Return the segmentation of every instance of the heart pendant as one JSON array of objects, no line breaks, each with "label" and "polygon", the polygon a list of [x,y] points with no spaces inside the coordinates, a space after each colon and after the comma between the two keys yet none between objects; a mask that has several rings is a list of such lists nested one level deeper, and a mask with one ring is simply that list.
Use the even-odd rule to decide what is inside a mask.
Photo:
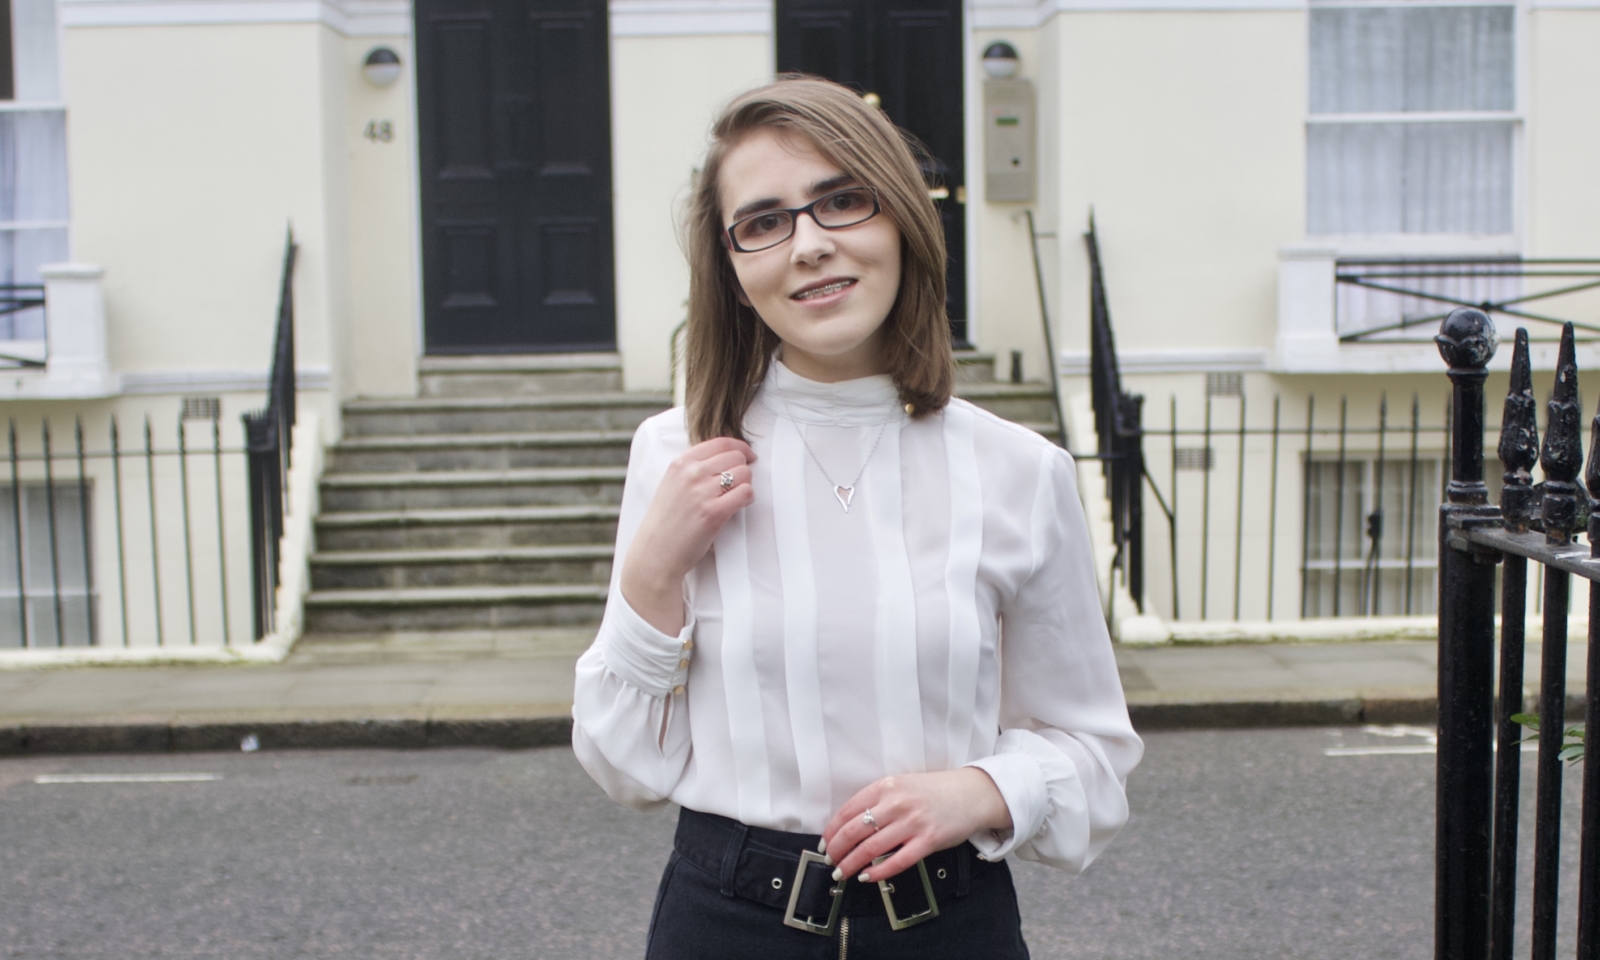
[{"label": "heart pendant", "polygon": [[845,512],[848,513],[854,492],[854,486],[841,486],[835,486],[834,492]]}]

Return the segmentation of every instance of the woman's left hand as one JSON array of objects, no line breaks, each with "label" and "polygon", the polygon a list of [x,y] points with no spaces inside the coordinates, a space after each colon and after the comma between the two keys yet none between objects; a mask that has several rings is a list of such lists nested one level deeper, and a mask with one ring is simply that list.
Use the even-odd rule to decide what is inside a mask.
[{"label": "woman's left hand", "polygon": [[[862,789],[835,814],[822,832],[828,857],[839,866],[838,877],[857,877],[866,882],[896,876],[929,854],[958,845],[984,829],[1009,829],[1012,825],[1008,807],[994,782],[980,768],[966,767],[957,770],[887,776]],[[871,861],[899,847],[898,852],[874,868]],[[870,809],[876,829],[865,821],[864,814]]]}]

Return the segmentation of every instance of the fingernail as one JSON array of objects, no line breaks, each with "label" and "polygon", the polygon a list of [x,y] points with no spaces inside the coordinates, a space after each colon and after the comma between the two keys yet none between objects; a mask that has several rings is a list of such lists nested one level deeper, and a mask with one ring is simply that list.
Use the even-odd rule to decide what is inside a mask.
[{"label": "fingernail", "polygon": [[817,847],[817,852],[820,854],[826,854],[827,846],[825,838],[819,840]]},{"label": "fingernail", "polygon": [[866,883],[872,882],[868,873],[869,872],[863,871],[858,877],[859,882]]},{"label": "fingernail", "polygon": [[836,882],[843,880],[842,868],[835,868],[832,874],[832,879]]}]

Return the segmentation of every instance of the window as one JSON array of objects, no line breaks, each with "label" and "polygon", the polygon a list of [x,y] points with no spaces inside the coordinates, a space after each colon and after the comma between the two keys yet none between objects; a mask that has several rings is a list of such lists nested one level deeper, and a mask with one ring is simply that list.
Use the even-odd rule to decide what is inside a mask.
[{"label": "window", "polygon": [[1420,458],[1415,464],[1415,493],[1413,497],[1413,463],[1408,459],[1386,459],[1381,465],[1374,459],[1346,458],[1341,475],[1339,461],[1313,460],[1307,469],[1304,616],[1429,615],[1436,610],[1436,519],[1440,502],[1439,461]]},{"label": "window", "polygon": [[[88,505],[93,491],[81,491],[75,482],[55,484],[52,489],[43,484],[22,484],[21,497],[14,501],[11,485],[0,486],[0,648],[78,646],[91,645],[90,627],[92,595],[86,537]],[[18,544],[18,512],[24,534]]]},{"label": "window", "polygon": [[1505,235],[1513,233],[1513,144],[1516,125],[1515,106],[1514,5],[1436,2],[1390,6],[1332,0],[1313,0],[1310,16],[1310,115],[1307,128],[1307,231],[1314,235],[1387,235],[1408,234]]},{"label": "window", "polygon": [[[64,108],[60,101],[55,0],[0,0],[0,101],[0,286],[40,284],[39,266],[68,259],[68,211]],[[0,340],[36,340],[44,338],[44,311],[32,309],[0,316]]]}]

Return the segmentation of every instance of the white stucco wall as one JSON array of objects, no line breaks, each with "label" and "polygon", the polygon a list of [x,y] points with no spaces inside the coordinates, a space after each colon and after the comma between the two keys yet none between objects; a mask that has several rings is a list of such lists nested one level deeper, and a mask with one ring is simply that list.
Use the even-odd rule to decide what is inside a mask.
[{"label": "white stucco wall", "polygon": [[292,222],[301,249],[296,283],[299,362],[304,368],[332,366],[334,319],[344,303],[342,176],[332,179],[343,144],[334,139],[341,124],[342,86],[329,83],[325,73],[337,45],[327,28],[313,24],[236,26],[76,27],[63,31],[75,259],[104,266],[112,368],[121,374],[191,371],[263,371],[269,359],[285,228]]},{"label": "white stucco wall", "polygon": [[736,94],[771,79],[774,56],[770,34],[708,36],[615,37],[611,43],[614,219],[616,238],[617,335],[627,389],[669,389],[669,339],[672,331],[684,318],[689,276],[676,228],[678,214],[707,145],[710,126],[720,108]]},{"label": "white stucco wall", "polygon": [[[344,38],[334,78],[346,98],[341,135],[346,193],[349,292],[342,383],[346,396],[415,396],[417,359],[421,351],[419,213],[415,93],[415,56],[408,36]],[[364,79],[360,70],[370,50],[385,45],[402,57],[402,76],[388,88],[375,87]],[[390,141],[366,137],[367,126],[389,123]]]}]

